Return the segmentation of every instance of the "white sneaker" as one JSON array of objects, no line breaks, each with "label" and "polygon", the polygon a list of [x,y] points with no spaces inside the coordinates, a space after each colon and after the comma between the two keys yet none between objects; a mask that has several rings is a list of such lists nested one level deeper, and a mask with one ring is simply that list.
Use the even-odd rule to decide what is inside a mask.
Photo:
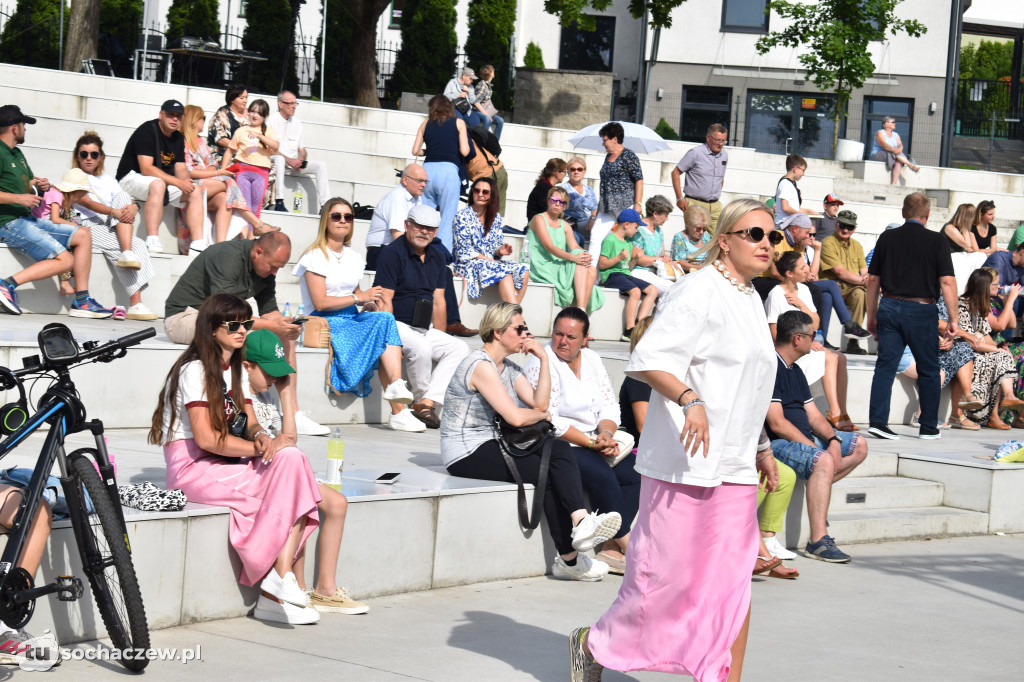
[{"label": "white sneaker", "polygon": [[327,436],[330,432],[329,428],[318,423],[311,419],[306,411],[297,411],[295,414],[296,427],[298,435],[323,436]]},{"label": "white sneaker", "polygon": [[295,625],[302,624],[313,624],[319,622],[321,616],[317,610],[309,606],[299,606],[289,603],[278,603],[260,594],[252,615],[256,619]]},{"label": "white sneaker", "polygon": [[144,304],[140,302],[128,308],[126,315],[127,319],[140,320],[154,320],[158,318],[157,314],[155,313]]},{"label": "white sneaker", "polygon": [[412,404],[414,397],[407,387],[405,381],[401,380],[395,380],[383,391],[383,400],[390,402],[395,402],[403,404]]},{"label": "white sneaker", "polygon": [[591,582],[600,580],[609,573],[609,566],[600,560],[593,560],[585,554],[577,553],[576,566],[570,566],[565,563],[561,556],[557,556],[552,566],[552,574],[554,578],[564,580],[574,580]]},{"label": "white sneaker", "polygon": [[426,431],[426,425],[418,419],[415,416],[410,409],[402,409],[399,413],[390,415],[388,421],[388,425],[391,430],[413,432],[422,432]]},{"label": "white sneaker", "polygon": [[205,240],[194,240],[196,241],[191,241],[189,249],[190,254],[196,253],[197,254],[202,252],[207,248],[207,244]]},{"label": "white sneaker", "polygon": [[763,538],[765,545],[771,554],[782,560],[792,560],[799,556],[795,553],[785,548],[778,539],[776,535],[769,537]]},{"label": "white sneaker", "polygon": [[151,253],[165,253],[158,235],[149,235],[146,239],[147,250]]},{"label": "white sneaker", "polygon": [[136,270],[141,268],[141,262],[131,250],[124,250],[121,254],[116,264],[119,267],[129,269],[134,269]]},{"label": "white sneaker", "polygon": [[286,573],[283,577],[278,574],[276,569],[272,568],[260,585],[260,589],[278,599],[299,606],[307,606],[309,602],[309,595],[299,587],[295,575],[291,572]]},{"label": "white sneaker", "polygon": [[590,512],[572,531],[572,547],[581,552],[590,550],[598,544],[613,537],[618,531],[621,526],[621,518],[617,511],[599,515],[595,512]]}]

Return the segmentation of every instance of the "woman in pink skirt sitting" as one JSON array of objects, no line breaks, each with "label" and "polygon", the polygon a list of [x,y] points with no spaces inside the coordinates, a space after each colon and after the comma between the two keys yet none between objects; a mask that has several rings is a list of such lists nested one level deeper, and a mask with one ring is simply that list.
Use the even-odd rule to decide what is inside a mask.
[{"label": "woman in pink skirt sitting", "polygon": [[149,442],[162,445],[167,466],[166,487],[182,489],[191,502],[230,507],[229,540],[242,562],[240,582],[249,587],[259,582],[261,593],[253,615],[260,619],[293,624],[317,623],[320,616],[299,584],[293,570],[311,533],[319,524],[317,508],[323,497],[306,456],[294,446],[278,449],[272,436],[261,427],[253,411],[249,383],[243,373],[243,352],[247,332],[252,326],[250,305],[234,295],[222,293],[209,296],[198,311],[195,338],[170,371],[153,417]]}]

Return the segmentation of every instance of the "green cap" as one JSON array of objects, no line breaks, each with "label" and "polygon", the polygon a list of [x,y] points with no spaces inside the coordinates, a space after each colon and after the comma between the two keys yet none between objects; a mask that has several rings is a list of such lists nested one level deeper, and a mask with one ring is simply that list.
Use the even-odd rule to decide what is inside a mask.
[{"label": "green cap", "polygon": [[1007,248],[1011,252],[1015,250],[1023,244],[1024,244],[1024,223],[1016,229],[1012,238],[1011,239]]},{"label": "green cap", "polygon": [[848,210],[843,210],[838,213],[837,218],[837,222],[852,226],[857,226],[857,215],[855,212]]},{"label": "green cap", "polygon": [[274,377],[281,377],[295,372],[294,368],[286,361],[284,347],[277,335],[266,329],[251,331],[247,336],[245,347],[245,359],[258,365],[270,375]]}]

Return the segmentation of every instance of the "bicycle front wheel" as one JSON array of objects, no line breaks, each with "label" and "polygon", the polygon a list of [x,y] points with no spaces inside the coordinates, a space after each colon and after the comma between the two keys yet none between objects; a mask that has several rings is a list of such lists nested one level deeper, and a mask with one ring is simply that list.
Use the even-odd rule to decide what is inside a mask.
[{"label": "bicycle front wheel", "polygon": [[[121,650],[121,663],[130,670],[137,671],[144,669],[148,663],[146,655],[150,645],[149,633],[141,593],[131,557],[127,533],[120,516],[90,459],[86,455],[73,453],[69,458],[72,479],[79,493],[80,503],[69,509],[84,570],[91,586],[94,599],[114,648]],[[89,512],[85,502],[84,491],[91,499],[96,512]]]}]

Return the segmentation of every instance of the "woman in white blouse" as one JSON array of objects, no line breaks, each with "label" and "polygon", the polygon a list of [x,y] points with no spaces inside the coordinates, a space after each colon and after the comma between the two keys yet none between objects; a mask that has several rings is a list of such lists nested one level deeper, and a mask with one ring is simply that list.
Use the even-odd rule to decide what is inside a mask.
[{"label": "woman in white blouse", "polygon": [[776,358],[763,307],[749,281],[772,263],[773,249],[767,237],[773,226],[772,215],[761,202],[742,198],[725,206],[706,252],[708,266],[682,279],[662,300],[650,328],[637,345],[626,367],[626,374],[649,383],[653,390],[635,467],[642,475],[640,508],[627,554],[627,569],[617,600],[593,627],[578,628],[571,634],[571,680],[597,679],[603,665],[616,670],[648,670],[693,676],[697,681],[740,679],[749,620],[751,558],[759,547],[755,510],[759,473],[772,490],[778,479],[768,441],[760,437],[774,386]]},{"label": "woman in white blouse", "polygon": [[[549,407],[556,436],[572,445],[584,487],[594,509],[618,512],[623,522],[616,536],[596,548],[596,558],[608,564],[611,573],[623,574],[631,525],[639,507],[640,476],[634,468],[636,457],[632,454],[633,438],[629,433],[619,430],[620,410],[617,397],[599,354],[582,347],[589,333],[589,318],[581,308],[567,307],[560,311],[554,321],[551,342],[544,347],[551,367],[551,397]],[[541,365],[537,358],[531,358],[524,370],[531,383],[536,386],[539,380]]]}]

